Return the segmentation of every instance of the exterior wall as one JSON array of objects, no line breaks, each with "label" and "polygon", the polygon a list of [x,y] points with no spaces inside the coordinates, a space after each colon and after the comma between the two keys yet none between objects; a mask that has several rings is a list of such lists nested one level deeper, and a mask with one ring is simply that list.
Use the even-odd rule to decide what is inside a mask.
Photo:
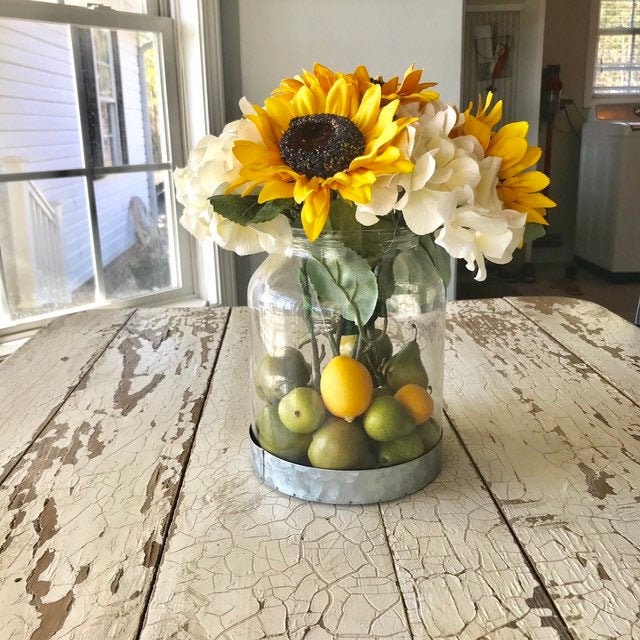
[{"label": "exterior wall", "polygon": [[[3,157],[22,158],[22,171],[44,171],[83,167],[73,63],[69,30],[62,26],[22,21],[0,20],[0,165]],[[62,204],[63,247],[66,273],[71,290],[77,288],[93,276],[92,260],[85,185],[82,177],[50,180],[39,180],[35,183],[49,202]],[[135,227],[129,213],[130,197],[137,196],[149,203],[149,186],[146,174],[111,175],[97,180],[95,185],[104,266],[108,264],[136,242]],[[146,163],[146,152],[143,135],[141,90],[138,69],[137,34],[133,32],[119,32],[119,43],[129,157],[131,163]]]}]

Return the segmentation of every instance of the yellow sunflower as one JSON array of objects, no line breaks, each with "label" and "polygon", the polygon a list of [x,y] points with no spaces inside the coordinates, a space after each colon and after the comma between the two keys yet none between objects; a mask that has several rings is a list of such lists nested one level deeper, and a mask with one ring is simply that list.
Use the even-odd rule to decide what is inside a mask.
[{"label": "yellow sunflower", "polygon": [[294,198],[298,204],[303,204],[301,215],[303,227],[308,238],[313,242],[323,229],[329,214],[332,191],[339,193],[344,199],[360,204],[370,203],[371,188],[379,176],[397,173],[409,173],[414,167],[401,150],[406,146],[406,128],[414,118],[394,118],[400,101],[396,100],[381,108],[381,86],[371,85],[360,98],[356,83],[337,73],[329,85],[329,76],[323,73],[316,75],[305,72],[305,77],[283,82],[277,91],[265,101],[264,107],[253,105],[256,114],[246,116],[258,129],[262,141],[236,140],[232,151],[240,163],[239,179],[230,186],[228,192],[244,185],[244,196],[259,188],[259,203],[281,198]]},{"label": "yellow sunflower", "polygon": [[356,68],[352,75],[363,91],[374,83],[381,85],[382,99],[384,103],[397,99],[403,104],[411,102],[427,103],[439,99],[439,93],[427,89],[438,84],[434,82],[420,82],[423,69],[415,69],[413,64],[406,70],[402,82],[397,76],[387,81],[380,79],[373,80],[366,67],[361,65]]},{"label": "yellow sunflower", "polygon": [[494,133],[493,129],[502,117],[502,101],[498,101],[490,110],[493,93],[488,93],[485,102],[480,98],[476,114],[472,116],[473,102],[465,112],[465,123],[456,131],[457,135],[474,135],[485,150],[485,157],[490,156],[503,158],[498,174],[497,194],[506,208],[522,212],[527,214],[527,221],[544,225],[548,224],[544,217],[548,208],[555,207],[556,203],[540,192],[549,185],[550,180],[543,172],[526,170],[536,165],[542,153],[539,147],[529,146],[526,140],[528,122],[516,122],[505,125]]},{"label": "yellow sunflower", "polygon": [[277,88],[272,92],[272,96],[286,97],[291,100],[302,86],[310,87],[318,83],[324,92],[328,93],[331,88],[338,78],[343,77],[348,82],[355,83],[356,81],[351,75],[333,71],[327,67],[315,62],[312,73],[304,69],[301,74],[297,75],[292,78],[286,78],[282,80]]}]

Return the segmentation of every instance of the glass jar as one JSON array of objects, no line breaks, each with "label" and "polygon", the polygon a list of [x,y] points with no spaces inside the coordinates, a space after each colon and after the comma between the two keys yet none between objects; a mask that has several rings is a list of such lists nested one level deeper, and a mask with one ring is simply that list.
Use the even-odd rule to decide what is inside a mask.
[{"label": "glass jar", "polygon": [[[347,232],[324,232],[311,244],[302,231],[295,230],[293,243],[284,254],[272,254],[261,264],[249,283],[251,396],[253,409],[252,440],[271,462],[284,464],[290,482],[292,468],[302,478],[306,472],[323,470],[337,473],[337,481],[345,484],[340,472],[366,472],[411,466],[415,491],[415,469],[441,441],[445,295],[442,280],[416,236],[407,229],[383,230],[365,228]],[[308,497],[296,487],[275,486],[286,493]],[[330,481],[331,473],[313,482]],[[432,478],[438,472],[423,475]]]}]

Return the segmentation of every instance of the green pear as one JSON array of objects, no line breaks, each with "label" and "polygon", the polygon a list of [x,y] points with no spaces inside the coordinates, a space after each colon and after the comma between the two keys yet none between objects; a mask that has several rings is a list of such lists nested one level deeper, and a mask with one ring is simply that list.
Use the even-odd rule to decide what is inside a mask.
[{"label": "green pear", "polygon": [[415,431],[416,426],[411,416],[399,401],[392,396],[384,395],[375,397],[365,414],[363,422],[365,431],[370,438],[379,442],[391,441]]},{"label": "green pear", "polygon": [[279,417],[277,408],[273,405],[266,405],[261,412],[256,422],[257,439],[262,448],[276,456],[295,463],[306,463],[306,454],[312,438],[311,434],[295,434],[283,425]]},{"label": "green pear", "polygon": [[293,347],[285,347],[280,355],[273,355],[267,354],[263,357],[255,371],[254,380],[258,395],[263,399],[271,403],[276,403],[285,395],[297,387],[303,387],[309,382],[311,374],[311,367],[306,361],[301,352]]},{"label": "green pear", "polygon": [[422,440],[424,447],[424,451],[427,452],[431,450],[437,443],[441,436],[441,429],[435,420],[432,418],[427,421],[417,426],[416,431]]},{"label": "green pear", "polygon": [[422,439],[416,431],[403,437],[391,441],[379,443],[378,452],[378,459],[380,466],[385,467],[403,463],[419,457],[424,454],[424,447]]},{"label": "green pear", "polygon": [[306,434],[311,433],[317,429],[323,422],[326,414],[326,409],[319,393],[314,389],[307,387],[297,387],[283,397],[278,406],[278,415],[283,425],[292,432],[300,434]]},{"label": "green pear", "polygon": [[395,392],[404,385],[412,383],[417,384],[426,389],[429,385],[428,376],[421,359],[418,344],[415,339],[405,344],[400,351],[392,356],[385,364],[383,371],[387,385]]},{"label": "green pear", "polygon": [[374,468],[378,465],[371,450],[371,444],[361,425],[354,423],[349,423],[341,419],[333,417],[327,420],[314,435],[308,450],[308,456],[312,466],[319,468],[341,470]]},{"label": "green pear", "polygon": [[383,362],[391,357],[393,350],[393,346],[389,335],[381,329],[375,328],[373,331],[373,335],[370,339],[372,342],[371,346],[375,353],[378,361]]}]

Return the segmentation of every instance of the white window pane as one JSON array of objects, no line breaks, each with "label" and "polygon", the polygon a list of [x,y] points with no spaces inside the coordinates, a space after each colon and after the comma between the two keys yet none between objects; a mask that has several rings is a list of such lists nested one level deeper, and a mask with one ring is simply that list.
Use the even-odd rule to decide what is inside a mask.
[{"label": "white window pane", "polygon": [[105,290],[108,299],[125,299],[148,293],[174,288],[178,286],[175,241],[172,231],[175,210],[169,194],[169,173],[165,171],[155,172],[138,172],[104,176],[95,183],[101,247],[105,281]]},{"label": "white window pane", "polygon": [[122,96],[129,164],[137,164],[157,162],[164,162],[168,161],[167,136],[164,117],[165,107],[163,99],[162,83],[163,79],[160,61],[159,38],[157,34],[146,32],[118,31],[117,35],[121,64]]},{"label": "white window pane", "polygon": [[75,76],[69,27],[46,23],[37,23],[18,20],[0,19],[0,173],[43,171],[84,167],[82,152]]},{"label": "white window pane", "polygon": [[631,60],[633,44],[633,36],[629,35],[600,35],[598,43],[597,63],[605,65],[610,64],[628,64]]},{"label": "white window pane", "polygon": [[634,2],[633,0],[601,0],[600,9],[600,28],[617,28],[631,26]]},{"label": "white window pane", "polygon": [[594,89],[623,89],[627,87],[629,83],[629,72],[626,70],[615,70],[601,69],[596,71],[594,82]]},{"label": "white window pane", "polygon": [[[139,48],[142,61],[140,78],[141,92],[140,97],[144,115],[143,130],[145,142],[148,148],[147,154],[150,162],[164,162],[168,161],[167,134],[164,117],[166,106],[163,100],[161,64],[158,37],[154,34],[141,32],[138,34],[139,40]],[[134,152],[130,148],[130,155]]]},{"label": "white window pane", "polygon": [[15,320],[93,303],[95,299],[93,282],[94,270],[85,183],[83,178],[58,179],[0,183],[0,245],[11,319]]}]

